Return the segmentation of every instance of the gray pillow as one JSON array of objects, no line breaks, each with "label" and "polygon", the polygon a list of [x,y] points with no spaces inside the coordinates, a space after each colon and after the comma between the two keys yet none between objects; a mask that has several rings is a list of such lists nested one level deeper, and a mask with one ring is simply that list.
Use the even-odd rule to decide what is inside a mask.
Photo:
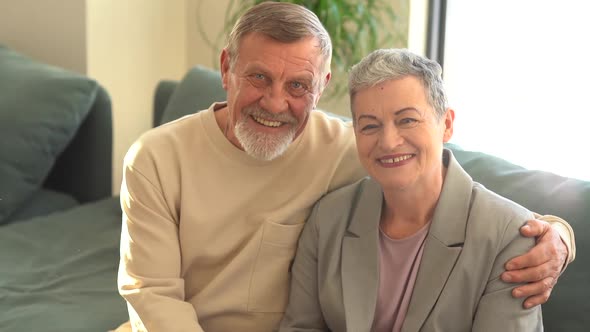
[{"label": "gray pillow", "polygon": [[226,93],[221,84],[221,76],[219,71],[213,70],[200,66],[195,66],[187,72],[172,94],[162,117],[161,123],[169,122],[186,115],[195,113],[201,110],[206,109],[214,102],[226,101]]},{"label": "gray pillow", "polygon": [[41,186],[58,156],[68,144],[87,115],[97,92],[97,83],[90,79],[59,68],[40,63],[18,53],[0,44],[0,224]]}]

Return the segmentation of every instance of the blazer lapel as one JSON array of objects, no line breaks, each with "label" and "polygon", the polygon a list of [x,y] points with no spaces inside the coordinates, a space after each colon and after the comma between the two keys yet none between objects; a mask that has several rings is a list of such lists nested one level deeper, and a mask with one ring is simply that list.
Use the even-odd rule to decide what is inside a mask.
[{"label": "blazer lapel", "polygon": [[448,165],[447,172],[439,201],[435,210],[430,230],[425,242],[425,246],[413,292],[401,332],[419,331],[426,320],[442,291],[461,252],[465,238],[466,227],[473,183],[470,177],[460,167],[454,158],[451,152],[445,149],[443,158]]},{"label": "blazer lapel", "polygon": [[381,213],[382,195],[379,185],[374,180],[369,179],[364,181],[364,185],[360,187],[355,206],[348,228],[344,236],[342,246],[342,262],[341,269],[344,305],[347,331],[370,331],[372,325],[377,298],[379,273],[378,238],[378,226]]}]

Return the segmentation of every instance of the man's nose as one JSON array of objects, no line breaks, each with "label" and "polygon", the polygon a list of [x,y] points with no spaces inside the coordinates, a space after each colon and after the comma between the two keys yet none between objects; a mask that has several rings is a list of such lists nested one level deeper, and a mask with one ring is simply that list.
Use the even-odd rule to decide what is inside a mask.
[{"label": "man's nose", "polygon": [[287,94],[284,88],[277,84],[273,84],[266,89],[264,94],[260,102],[260,106],[266,110],[270,112],[276,113],[280,113],[287,112],[289,108],[288,102],[287,98],[288,98]]}]

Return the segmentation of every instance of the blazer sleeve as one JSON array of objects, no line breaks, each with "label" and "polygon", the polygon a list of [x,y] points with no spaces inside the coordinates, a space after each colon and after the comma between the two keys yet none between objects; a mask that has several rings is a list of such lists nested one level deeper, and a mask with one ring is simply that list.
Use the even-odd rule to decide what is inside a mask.
[{"label": "blazer sleeve", "polygon": [[523,309],[523,300],[512,297],[511,292],[515,284],[504,283],[499,277],[504,270],[504,263],[510,259],[527,252],[535,244],[534,239],[522,237],[519,233],[520,226],[524,224],[524,219],[509,222],[499,243],[498,250],[486,287],[477,307],[473,323],[472,331],[477,332],[495,331],[516,332],[543,331],[541,306],[536,306],[530,309]]},{"label": "blazer sleeve", "polygon": [[316,204],[302,232],[298,245],[297,251],[292,268],[292,275],[289,299],[286,310],[279,328],[279,332],[310,332],[329,331],[323,317],[319,300],[318,287],[318,212],[320,204]]},{"label": "blazer sleeve", "polygon": [[150,157],[145,155],[145,151],[139,151],[138,154],[128,153],[125,159],[123,182],[120,195],[123,213],[118,280],[119,293],[127,302],[131,325],[134,331],[155,331],[202,332],[194,307],[185,301],[184,282],[181,276],[181,256],[178,235],[178,224],[166,201],[158,183],[154,164],[150,161]]}]

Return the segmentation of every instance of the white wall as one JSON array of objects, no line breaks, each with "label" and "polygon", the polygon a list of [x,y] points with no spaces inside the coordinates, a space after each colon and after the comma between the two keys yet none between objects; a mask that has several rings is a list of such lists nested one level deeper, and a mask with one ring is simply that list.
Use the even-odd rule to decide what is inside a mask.
[{"label": "white wall", "polygon": [[85,14],[86,2],[78,0],[46,0],[42,1],[34,0],[0,0],[0,43],[4,44],[35,59],[82,73],[86,73],[86,35]]},{"label": "white wall", "polygon": [[[198,30],[200,25],[205,35],[214,40],[223,31],[224,23],[224,19],[230,0],[218,0],[214,1],[208,0],[187,0],[186,22],[187,24],[187,54],[189,67],[197,64],[212,68],[219,68],[219,53],[220,49],[216,49],[209,47]],[[219,45],[223,46],[225,39],[221,38]]]},{"label": "white wall", "polygon": [[101,83],[111,95],[113,105],[114,125],[113,183],[115,194],[119,191],[121,180],[123,158],[129,147],[139,135],[151,127],[154,93],[157,82],[162,79],[180,79],[187,69],[186,33],[186,4],[184,0],[124,0],[87,0],[87,43],[88,75]]}]

